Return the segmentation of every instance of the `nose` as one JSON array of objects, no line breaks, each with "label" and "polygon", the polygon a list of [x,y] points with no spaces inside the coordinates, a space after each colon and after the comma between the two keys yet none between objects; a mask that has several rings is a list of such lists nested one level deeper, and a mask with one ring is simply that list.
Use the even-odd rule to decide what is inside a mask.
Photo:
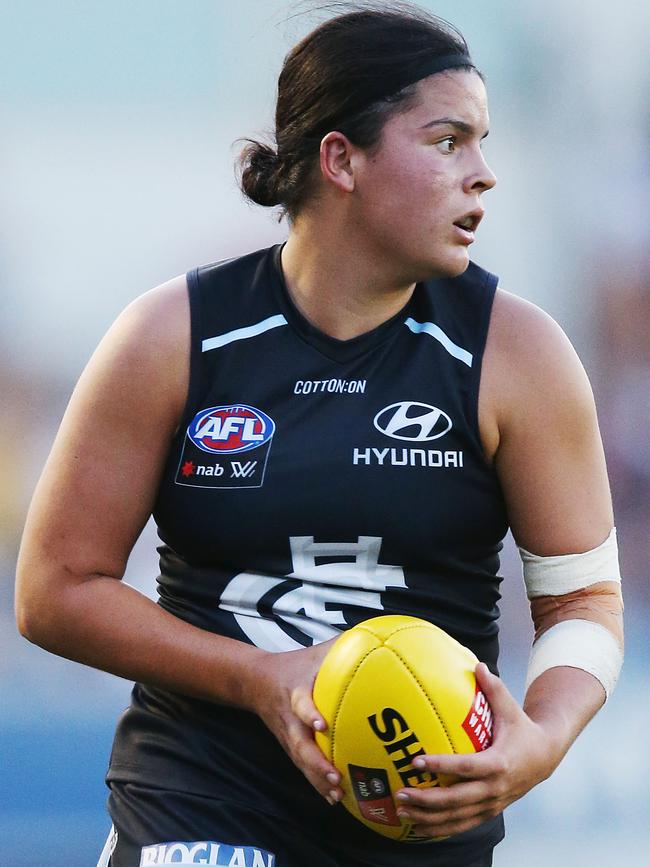
[{"label": "nose", "polygon": [[474,192],[482,193],[493,188],[497,182],[497,178],[488,165],[481,150],[477,150],[477,159],[472,171],[466,179],[465,186],[465,191],[469,193]]}]

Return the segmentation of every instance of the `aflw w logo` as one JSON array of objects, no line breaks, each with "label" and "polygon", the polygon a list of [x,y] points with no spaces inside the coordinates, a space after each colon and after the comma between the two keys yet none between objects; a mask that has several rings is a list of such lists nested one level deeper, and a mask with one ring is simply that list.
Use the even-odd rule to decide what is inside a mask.
[{"label": "aflw w logo", "polygon": [[247,478],[253,475],[254,472],[257,465],[257,461],[249,461],[244,463],[232,461],[231,466],[231,478]]}]

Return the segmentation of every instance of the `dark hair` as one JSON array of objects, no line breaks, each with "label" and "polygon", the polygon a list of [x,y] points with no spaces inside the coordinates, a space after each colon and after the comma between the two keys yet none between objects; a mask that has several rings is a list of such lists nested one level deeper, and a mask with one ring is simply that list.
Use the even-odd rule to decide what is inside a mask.
[{"label": "dark hair", "polygon": [[316,160],[321,139],[331,130],[341,131],[355,145],[371,151],[379,145],[384,124],[391,116],[410,107],[415,100],[417,74],[408,74],[430,60],[449,55],[467,55],[467,64],[462,63],[459,68],[474,69],[465,40],[459,31],[446,21],[407,3],[391,3],[389,8],[368,4],[334,3],[327,7],[354,9],[324,22],[305,37],[286,56],[279,78],[275,123],[276,148],[250,139],[239,157],[241,188],[248,198],[263,206],[282,205],[282,215],[294,219],[304,204],[314,193]]}]

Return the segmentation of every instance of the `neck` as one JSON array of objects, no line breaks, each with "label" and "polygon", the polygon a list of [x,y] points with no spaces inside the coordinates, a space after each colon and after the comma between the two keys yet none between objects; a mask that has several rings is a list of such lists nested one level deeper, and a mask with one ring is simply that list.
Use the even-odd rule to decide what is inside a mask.
[{"label": "neck", "polygon": [[288,291],[293,301],[304,316],[321,331],[339,340],[347,340],[372,330],[399,312],[412,295],[415,284],[401,278],[379,252],[365,248],[362,239],[344,223],[304,217],[297,221],[282,252],[282,266]]}]

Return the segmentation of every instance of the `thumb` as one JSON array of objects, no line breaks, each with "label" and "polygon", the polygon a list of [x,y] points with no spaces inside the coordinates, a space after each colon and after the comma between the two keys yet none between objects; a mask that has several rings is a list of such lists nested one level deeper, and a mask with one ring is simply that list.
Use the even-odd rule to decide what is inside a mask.
[{"label": "thumb", "polygon": [[519,705],[510,693],[501,678],[491,673],[487,666],[481,662],[475,667],[475,674],[478,686],[484,694],[496,719],[507,721],[515,718],[522,713]]}]

